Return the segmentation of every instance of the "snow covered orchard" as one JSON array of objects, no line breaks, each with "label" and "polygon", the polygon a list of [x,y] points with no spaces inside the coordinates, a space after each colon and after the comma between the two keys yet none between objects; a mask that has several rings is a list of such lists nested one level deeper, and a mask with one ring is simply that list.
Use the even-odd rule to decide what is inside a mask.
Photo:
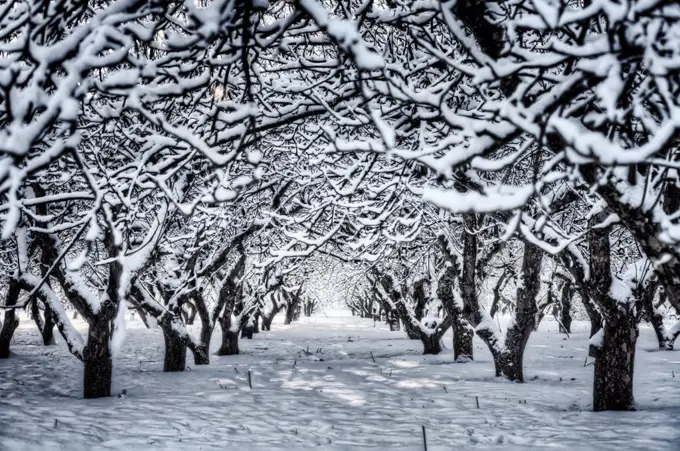
[{"label": "snow covered orchard", "polygon": [[[23,311],[35,322],[45,345],[55,345],[54,327],[71,354],[84,363],[84,398],[110,397],[114,357],[122,345],[131,314],[163,332],[165,372],[185,371],[188,351],[197,365],[209,365],[211,357],[239,354],[239,339],[270,329],[275,315],[285,310],[285,325],[338,301],[359,317],[383,321],[422,343],[425,355],[443,353],[442,337],[452,329],[455,362],[474,362],[474,336],[488,346],[497,376],[523,383],[525,347],[545,316],[552,316],[568,337],[574,315],[590,321],[590,357],[594,359],[593,410],[633,410],[633,370],[640,322],[652,323],[660,350],[672,351],[680,329],[680,222],[679,145],[680,113],[680,5],[665,1],[467,0],[303,0],[295,1],[227,0],[146,1],[140,0],[9,0],[0,5],[0,304],[4,313],[0,341],[0,357],[14,359],[9,350]],[[329,277],[337,281],[336,300],[320,281]],[[219,350],[209,348],[217,325],[222,335]],[[74,313],[85,321],[85,329],[76,325]]]}]

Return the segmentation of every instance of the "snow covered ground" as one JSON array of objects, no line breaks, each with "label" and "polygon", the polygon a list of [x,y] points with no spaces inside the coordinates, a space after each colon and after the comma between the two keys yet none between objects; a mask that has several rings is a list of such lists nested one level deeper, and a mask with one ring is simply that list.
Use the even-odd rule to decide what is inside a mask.
[{"label": "snow covered ground", "polygon": [[[42,347],[36,330],[25,321],[16,334],[12,359],[0,361],[0,450],[79,449],[288,450],[318,449],[341,450],[364,448],[423,450],[422,425],[426,428],[428,450],[549,448],[554,449],[680,449],[680,351],[656,352],[653,331],[643,326],[638,347],[635,380],[637,413],[591,413],[592,366],[583,367],[587,349],[587,324],[577,322],[570,340],[557,333],[556,322],[544,321],[540,331],[531,336],[525,359],[526,384],[509,383],[493,377],[493,364],[484,344],[476,342],[474,363],[454,364],[449,350],[439,356],[421,356],[421,342],[408,340],[403,332],[389,332],[385,325],[351,317],[347,311],[328,311],[287,327],[276,320],[272,332],[261,333],[252,340],[241,340],[241,356],[213,357],[209,366],[195,367],[189,358],[190,369],[183,373],[162,373],[163,341],[159,330],[147,330],[134,323],[129,325],[128,336],[114,365],[114,394],[127,389],[127,397],[92,400],[81,400],[82,364],[60,347]],[[216,330],[212,349],[218,348],[219,334]],[[253,388],[247,386],[250,369]]]}]

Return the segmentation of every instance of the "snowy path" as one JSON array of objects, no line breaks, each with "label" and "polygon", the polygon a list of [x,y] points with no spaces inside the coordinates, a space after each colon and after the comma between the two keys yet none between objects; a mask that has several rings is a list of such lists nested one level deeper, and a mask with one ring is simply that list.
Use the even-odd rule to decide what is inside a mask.
[{"label": "snowy path", "polygon": [[[212,358],[211,366],[193,367],[184,373],[162,373],[162,338],[159,331],[132,328],[114,368],[114,393],[127,389],[128,397],[84,401],[81,397],[82,366],[63,349],[40,347],[35,328],[19,328],[12,359],[0,362],[0,450],[47,449],[233,449],[254,450],[277,449],[422,449],[421,425],[426,427],[429,450],[474,449],[522,449],[545,446],[554,449],[680,449],[680,352],[647,352],[655,347],[653,333],[644,327],[639,344],[636,371],[636,397],[640,410],[633,413],[590,413],[592,366],[583,368],[588,338],[583,324],[575,324],[576,333],[568,340],[557,334],[555,322],[544,322],[541,331],[532,335],[525,360],[527,384],[513,384],[494,378],[491,358],[481,342],[476,343],[476,362],[454,365],[449,350],[440,356],[422,357],[420,343],[369,321],[348,317],[345,312],[329,312],[287,327],[275,322],[274,331],[241,341],[242,356]],[[252,370],[253,389],[248,388],[247,373]],[[217,349],[218,330],[212,348]]]}]

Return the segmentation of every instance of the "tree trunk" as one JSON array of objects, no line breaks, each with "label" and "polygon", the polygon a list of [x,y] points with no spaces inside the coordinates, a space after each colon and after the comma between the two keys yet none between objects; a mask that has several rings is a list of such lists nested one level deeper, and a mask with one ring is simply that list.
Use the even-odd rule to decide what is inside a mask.
[{"label": "tree trunk", "polygon": [[523,354],[527,343],[535,324],[538,309],[536,300],[540,287],[540,271],[542,262],[543,252],[540,248],[526,241],[523,254],[521,283],[517,290],[517,297],[515,315],[512,326],[506,331],[504,343],[499,350],[499,344],[493,342],[491,336],[486,339],[493,356],[496,370],[496,376],[501,376],[513,381],[524,382],[523,373]]},{"label": "tree trunk", "polygon": [[230,330],[223,330],[222,337],[222,343],[220,348],[217,354],[221,356],[235,355],[239,354],[239,349],[238,340],[239,338],[238,333]]},{"label": "tree trunk", "polygon": [[209,345],[204,344],[200,344],[191,349],[194,357],[194,365],[208,365],[210,362]]},{"label": "tree trunk", "polygon": [[524,347],[513,347],[515,348],[499,353],[495,353],[493,356],[495,367],[497,377],[504,377],[511,381],[524,382],[523,373],[523,357]]},{"label": "tree trunk", "polygon": [[259,326],[260,314],[259,310],[254,314],[253,321],[253,333],[256,334],[260,332]]},{"label": "tree trunk", "polygon": [[112,360],[109,345],[111,334],[111,324],[107,321],[98,320],[90,324],[88,332],[88,340],[87,345],[84,351],[84,398],[87,399],[103,397],[108,397],[111,393],[112,369]]},{"label": "tree trunk", "polygon": [[196,307],[192,304],[188,304],[190,311],[187,315],[186,322],[187,325],[193,325],[198,312]]},{"label": "tree trunk", "polygon": [[390,311],[389,314],[388,318],[388,322],[390,329],[390,331],[400,331],[400,321],[398,316],[395,311]]},{"label": "tree trunk", "polygon": [[415,326],[409,323],[409,321],[405,320],[404,321],[404,328],[407,334],[408,338],[413,340],[417,340],[421,338],[421,334],[417,331],[415,330]]},{"label": "tree trunk", "polygon": [[53,315],[48,303],[44,303],[44,321],[40,312],[38,300],[34,299],[31,303],[31,314],[40,333],[43,340],[43,344],[46,346],[55,345],[54,330],[55,323],[54,320]]},{"label": "tree trunk", "polygon": [[294,318],[294,304],[288,303],[286,307],[284,325],[288,325],[291,324]]},{"label": "tree trunk", "polygon": [[533,327],[533,331],[538,331],[540,324],[545,316],[545,312],[542,308],[536,315],[535,322]]},{"label": "tree trunk", "polygon": [[[677,325],[669,331],[664,324],[664,317],[654,306],[654,295],[648,295],[643,297],[643,307],[648,318],[654,329],[658,342],[660,350],[674,350],[674,343],[680,332],[680,326]],[[664,300],[662,297],[662,303]]]},{"label": "tree trunk", "polygon": [[262,330],[265,331],[271,331],[271,324],[273,320],[274,315],[263,315],[262,318]]},{"label": "tree trunk", "polygon": [[662,314],[655,310],[650,315],[650,321],[655,331],[659,346],[659,350],[665,350],[670,351],[674,350],[674,342],[680,334],[680,325],[676,325],[670,330],[667,329],[664,323],[664,318]]},{"label": "tree trunk", "polygon": [[195,346],[192,350],[194,357],[194,365],[208,365],[210,362],[210,343],[214,329],[214,324],[211,320],[210,315],[202,302],[199,307],[196,308],[201,324],[201,328],[199,336],[199,344]]},{"label": "tree trunk", "polygon": [[[463,315],[462,310],[454,298],[455,280],[457,273],[455,261],[450,260],[444,273],[438,283],[437,290],[437,294],[447,312],[453,319],[453,341],[454,359],[456,362],[463,363],[473,360],[473,341],[474,331],[469,325]],[[440,245],[447,256],[450,257],[447,253],[447,241],[442,237],[440,237]]]},{"label": "tree trunk", "polygon": [[253,339],[253,329],[254,329],[252,325],[247,325],[247,326],[243,328],[241,338]]},{"label": "tree trunk", "polygon": [[[591,316],[590,321],[591,325],[590,332],[590,339],[599,332],[602,327],[602,323],[597,321],[597,318],[592,318]],[[596,358],[599,354],[599,349],[590,343],[588,352],[588,356],[592,358]]]},{"label": "tree trunk", "polygon": [[172,334],[164,333],[165,348],[164,365],[163,372],[177,372],[185,370],[186,364],[187,344],[183,342],[183,340],[177,336]]},{"label": "tree trunk", "polygon": [[[15,309],[6,309],[4,317],[4,322],[0,331],[0,358],[8,358],[10,354],[10,347],[14,332],[19,325],[19,319],[16,315]],[[16,280],[11,280],[9,284],[5,302],[5,306],[15,306],[21,290],[20,285]]]},{"label": "tree trunk", "polygon": [[459,317],[454,320],[453,329],[453,338],[454,360],[459,363],[464,363],[473,360],[473,343],[474,331],[460,315]]},{"label": "tree trunk", "polygon": [[55,324],[53,315],[49,305],[45,304],[45,309],[44,326],[41,332],[42,337],[44,346],[49,346],[57,344],[54,337],[54,330]]},{"label": "tree trunk", "polygon": [[595,368],[593,402],[594,411],[615,410],[634,410],[633,383],[635,348],[638,335],[638,329],[634,315],[623,312],[614,318],[611,324],[605,322],[604,329],[604,335],[598,358],[595,362]]},{"label": "tree trunk", "polygon": [[442,352],[442,348],[441,341],[439,334],[435,334],[428,336],[422,333],[421,340],[424,346],[423,355],[436,355]]},{"label": "tree trunk", "polygon": [[563,287],[558,310],[559,320],[559,331],[562,333],[571,333],[571,328],[572,318],[570,313],[574,291],[571,286],[571,282],[565,282]]}]

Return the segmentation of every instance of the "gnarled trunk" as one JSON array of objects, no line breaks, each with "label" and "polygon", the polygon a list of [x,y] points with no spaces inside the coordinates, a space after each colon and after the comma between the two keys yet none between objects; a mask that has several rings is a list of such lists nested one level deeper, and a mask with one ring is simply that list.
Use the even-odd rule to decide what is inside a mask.
[{"label": "gnarled trunk", "polygon": [[390,311],[388,315],[388,324],[391,332],[392,331],[400,331],[400,321],[398,316],[395,311]]},{"label": "gnarled trunk", "polygon": [[262,330],[265,331],[271,331],[271,324],[275,315],[271,314],[273,315],[263,315],[262,318]]},{"label": "gnarled trunk", "polygon": [[250,323],[244,327],[242,331],[241,338],[253,339],[253,327]]},{"label": "gnarled trunk", "polygon": [[198,312],[198,310],[193,304],[189,303],[188,304],[189,312],[184,312],[185,314],[185,321],[187,325],[193,325]]},{"label": "gnarled trunk", "polygon": [[165,350],[164,361],[164,372],[177,372],[185,370],[186,364],[187,344],[178,336],[171,333],[164,333]]},{"label": "gnarled trunk", "polygon": [[84,360],[84,398],[88,399],[92,398],[107,397],[111,395],[112,369],[112,360],[109,345],[112,331],[110,321],[98,319],[90,324],[88,332],[88,341],[83,354]]},{"label": "gnarled trunk", "polygon": [[567,281],[562,288],[560,300],[558,307],[559,331],[562,333],[571,333],[571,328],[572,318],[570,313],[574,291],[571,286],[571,282]]},{"label": "gnarled trunk", "polygon": [[454,319],[453,326],[453,340],[454,360],[459,363],[464,363],[473,360],[473,343],[474,331],[468,324],[460,314],[458,317]]},{"label": "gnarled trunk", "polygon": [[286,307],[286,319],[283,320],[283,325],[287,325],[293,322],[293,306],[289,303]]},{"label": "gnarled trunk", "polygon": [[193,354],[194,358],[194,365],[208,365],[210,362],[209,345],[201,344],[194,346],[191,350]]},{"label": "gnarled trunk", "polygon": [[239,354],[239,349],[238,340],[239,338],[238,333],[230,330],[223,330],[221,347],[218,351],[218,355],[222,356],[235,355]]},{"label": "gnarled trunk", "polygon": [[635,349],[638,333],[636,310],[640,308],[629,303],[624,303],[611,297],[612,278],[610,232],[610,228],[594,228],[593,225],[603,221],[607,211],[590,218],[588,237],[590,256],[590,266],[592,299],[603,312],[605,320],[600,333],[602,337],[597,344],[598,350],[595,365],[593,400],[594,411],[613,410],[634,410],[633,385],[633,378]]},{"label": "gnarled trunk", "polygon": [[632,314],[622,313],[611,320],[611,324],[607,321],[604,325],[604,334],[599,354],[595,362],[595,369],[593,399],[593,407],[595,411],[614,410],[634,410],[633,383],[635,348],[638,335],[638,330],[635,318]]},{"label": "gnarled trunk", "polygon": [[222,333],[222,342],[217,354],[221,356],[234,355],[239,354],[239,347],[238,345],[239,333],[238,329],[232,330],[231,312],[225,311],[223,315],[219,318],[219,322]]},{"label": "gnarled trunk", "polygon": [[420,339],[420,335],[416,329],[415,331],[415,326],[414,326],[407,321],[404,321],[404,328],[406,332],[409,339],[416,340]]},{"label": "gnarled trunk", "polygon": [[[8,358],[10,354],[10,347],[14,332],[19,325],[19,319],[16,315],[14,308],[5,310],[4,320],[0,334],[0,358]],[[10,280],[6,297],[5,304],[8,307],[16,305],[21,289],[20,284],[15,280]]]},{"label": "gnarled trunk", "polygon": [[193,346],[192,351],[194,358],[194,365],[208,365],[210,362],[210,343],[214,329],[214,324],[211,319],[210,315],[203,302],[197,302],[197,308],[196,308],[201,324],[201,328],[199,336],[199,343]]},{"label": "gnarled trunk", "polygon": [[53,316],[51,311],[48,305],[45,305],[45,311],[44,326],[41,331],[41,335],[43,340],[43,345],[48,346],[55,345],[56,343],[54,336],[54,330],[55,324]]},{"label": "gnarled trunk", "polygon": [[436,355],[442,352],[443,348],[442,349],[441,338],[439,334],[435,334],[427,336],[423,334],[421,340],[424,346],[423,355]]},{"label": "gnarled trunk", "polygon": [[505,377],[511,381],[524,382],[523,373],[523,356],[525,348],[531,333],[534,328],[538,309],[536,301],[540,286],[540,272],[543,254],[542,250],[529,242],[525,242],[522,266],[522,283],[517,290],[517,306],[513,324],[506,332],[503,348],[499,352],[495,346],[491,346],[492,353],[496,369],[496,375]]},{"label": "gnarled trunk", "polygon": [[43,340],[43,344],[47,346],[56,344],[54,336],[54,330],[55,324],[52,311],[47,302],[44,303],[44,319],[40,312],[37,298],[31,302],[31,314],[40,333]]},{"label": "gnarled trunk", "polygon": [[256,334],[260,332],[259,324],[260,318],[260,314],[259,310],[257,311],[256,311],[253,317],[253,333]]},{"label": "gnarled trunk", "polygon": [[462,363],[473,360],[473,341],[474,331],[469,325],[463,314],[461,307],[455,299],[453,290],[455,290],[455,279],[457,274],[455,257],[448,254],[448,245],[443,235],[440,239],[440,246],[449,260],[448,265],[438,283],[437,290],[437,295],[441,301],[447,313],[453,319],[453,339],[454,361]]},{"label": "gnarled trunk", "polygon": [[[658,342],[660,350],[673,350],[675,341],[680,334],[680,324],[677,325],[670,330],[665,326],[663,316],[654,305],[654,295],[649,294],[643,297],[643,306],[646,314],[655,332]],[[661,303],[663,303],[665,294],[662,293]]]},{"label": "gnarled trunk", "polygon": [[497,377],[503,377],[511,381],[524,382],[523,373],[523,358],[524,348],[518,348],[507,350],[493,354],[495,369]]}]

